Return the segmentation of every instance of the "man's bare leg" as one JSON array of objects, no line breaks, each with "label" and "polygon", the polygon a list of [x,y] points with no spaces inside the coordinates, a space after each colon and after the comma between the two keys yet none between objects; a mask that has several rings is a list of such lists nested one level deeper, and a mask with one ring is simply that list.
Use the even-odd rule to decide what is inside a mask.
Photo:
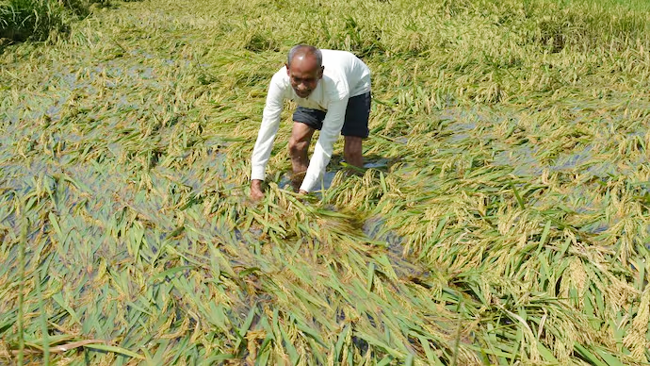
[{"label": "man's bare leg", "polygon": [[292,185],[295,191],[298,191],[302,183],[304,176],[309,164],[308,155],[308,151],[311,139],[315,131],[316,130],[303,123],[294,122],[292,130],[292,134],[289,141],[289,152],[292,164],[293,173],[292,180]]},{"label": "man's bare leg", "polygon": [[346,162],[354,167],[363,168],[362,143],[363,139],[361,137],[353,136],[345,136],[344,153],[344,157]]}]

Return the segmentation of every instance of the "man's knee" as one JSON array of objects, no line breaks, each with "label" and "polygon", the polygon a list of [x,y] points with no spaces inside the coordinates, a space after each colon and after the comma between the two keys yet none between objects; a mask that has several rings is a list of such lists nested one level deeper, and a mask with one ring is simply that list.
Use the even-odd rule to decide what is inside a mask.
[{"label": "man's knee", "polygon": [[289,140],[289,151],[292,156],[296,156],[304,154],[308,148],[309,142],[308,140],[301,139],[297,139],[293,137],[292,136]]},{"label": "man's knee", "polygon": [[312,136],[314,132],[314,129],[306,124],[294,121],[294,124],[292,129],[292,133],[289,140],[289,151],[292,157],[302,157],[306,155]]},{"label": "man's knee", "polygon": [[363,139],[361,137],[351,136],[345,136],[345,143],[344,150],[347,152],[354,153],[358,153],[360,154],[362,150],[362,143]]}]

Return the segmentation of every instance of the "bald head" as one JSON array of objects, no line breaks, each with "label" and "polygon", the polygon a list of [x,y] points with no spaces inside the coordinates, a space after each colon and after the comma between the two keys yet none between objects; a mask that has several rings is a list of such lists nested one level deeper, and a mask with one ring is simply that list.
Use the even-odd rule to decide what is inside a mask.
[{"label": "bald head", "polygon": [[294,59],[302,59],[300,60],[313,59],[309,61],[314,61],[319,69],[322,65],[322,56],[321,52],[318,48],[308,45],[300,44],[293,47],[289,52],[287,59],[287,66],[290,67]]}]

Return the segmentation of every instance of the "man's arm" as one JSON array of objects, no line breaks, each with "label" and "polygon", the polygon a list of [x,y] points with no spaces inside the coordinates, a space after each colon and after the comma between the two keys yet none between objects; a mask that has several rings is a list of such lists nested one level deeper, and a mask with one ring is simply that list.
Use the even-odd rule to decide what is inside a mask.
[{"label": "man's arm", "polygon": [[337,140],[343,125],[347,107],[348,97],[339,101],[333,102],[328,106],[328,110],[324,120],[323,125],[306,173],[305,178],[300,188],[301,191],[308,192],[314,189],[320,180],[331,158],[333,150],[333,145]]},{"label": "man's arm", "polygon": [[253,150],[252,159],[252,166],[251,179],[263,181],[265,178],[265,171],[270,155],[275,137],[279,127],[280,121],[280,117],[283,105],[283,98],[284,92],[275,80],[272,79],[268,92],[261,125],[259,130],[257,139]]}]

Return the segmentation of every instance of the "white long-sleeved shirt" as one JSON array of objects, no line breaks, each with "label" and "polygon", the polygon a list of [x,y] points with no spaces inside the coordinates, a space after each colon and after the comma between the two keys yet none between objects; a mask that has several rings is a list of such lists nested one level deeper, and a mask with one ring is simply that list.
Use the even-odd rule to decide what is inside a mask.
[{"label": "white long-sleeved shirt", "polygon": [[371,83],[370,78],[370,71],[364,63],[350,52],[322,49],[322,63],[324,67],[323,77],[319,81],[317,86],[307,98],[299,98],[292,87],[285,66],[272,76],[268,92],[262,121],[252,156],[252,170],[251,179],[265,180],[265,171],[280,122],[280,117],[284,100],[289,99],[295,101],[298,106],[326,111],[326,115],[323,121],[323,125],[304,179],[300,189],[308,192],[314,189],[321,178],[332,156],[333,146],[339,135],[344,122],[347,105],[349,98],[369,92]]}]

